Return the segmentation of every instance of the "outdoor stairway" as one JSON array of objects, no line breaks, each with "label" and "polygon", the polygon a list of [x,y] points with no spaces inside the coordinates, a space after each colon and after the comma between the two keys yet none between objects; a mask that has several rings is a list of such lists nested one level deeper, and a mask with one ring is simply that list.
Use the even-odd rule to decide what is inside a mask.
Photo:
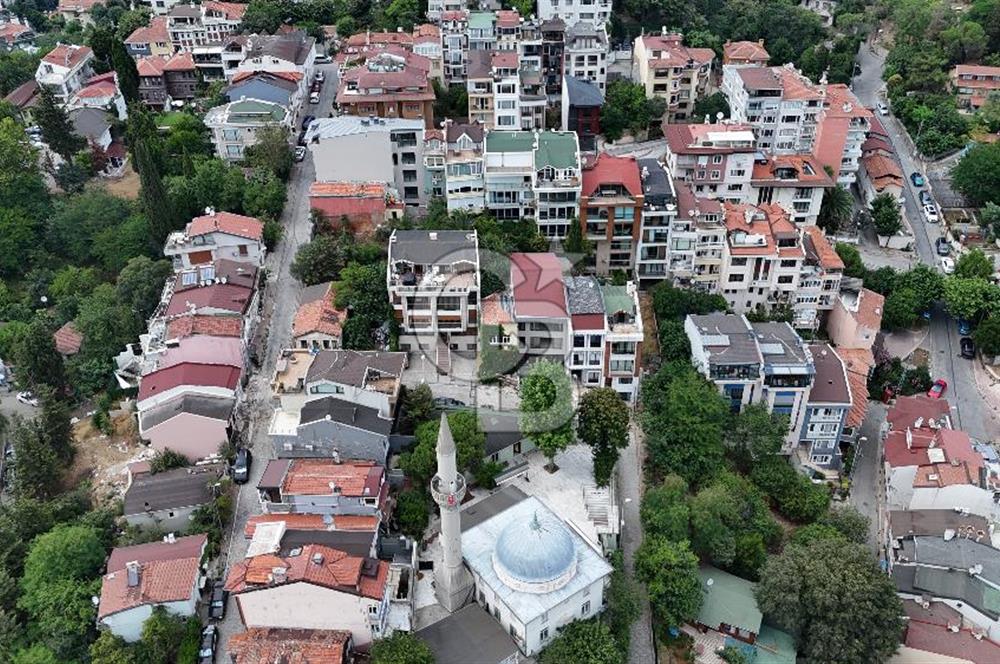
[{"label": "outdoor stairway", "polygon": [[436,347],[436,365],[438,373],[442,375],[448,375],[451,371],[451,351],[447,343],[438,343]]}]

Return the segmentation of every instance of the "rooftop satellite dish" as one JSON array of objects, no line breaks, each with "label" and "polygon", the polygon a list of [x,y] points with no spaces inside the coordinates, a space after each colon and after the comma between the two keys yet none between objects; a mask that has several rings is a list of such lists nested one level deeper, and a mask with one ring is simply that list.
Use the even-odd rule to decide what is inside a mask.
[{"label": "rooftop satellite dish", "polygon": [[719,110],[716,114],[716,119],[720,121],[723,119],[724,115],[724,113],[720,111]]}]

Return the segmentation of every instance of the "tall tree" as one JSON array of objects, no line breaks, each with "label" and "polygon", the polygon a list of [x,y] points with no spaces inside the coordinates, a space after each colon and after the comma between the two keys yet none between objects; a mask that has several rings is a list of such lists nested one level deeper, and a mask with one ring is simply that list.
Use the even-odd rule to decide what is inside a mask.
[{"label": "tall tree", "polygon": [[698,558],[691,552],[687,541],[672,542],[660,536],[644,537],[635,557],[636,579],[646,584],[651,605],[661,621],[667,626],[679,626],[697,616],[703,600],[698,570]]},{"label": "tall tree", "polygon": [[974,248],[959,257],[955,264],[954,274],[956,278],[969,278],[988,279],[992,277],[996,269],[993,260],[989,257],[979,248]]},{"label": "tall tree", "polygon": [[684,479],[676,475],[668,475],[660,485],[649,488],[643,496],[640,511],[641,522],[646,536],[661,536],[671,541],[690,540],[689,525],[689,510],[687,502],[688,486]]},{"label": "tall tree", "polygon": [[156,160],[148,137],[140,137],[131,147],[134,167],[140,177],[140,204],[149,222],[151,244],[157,249],[161,248],[168,235],[175,227],[175,220],[168,203],[167,196]]},{"label": "tall tree", "polygon": [[599,486],[608,486],[620,450],[628,446],[629,436],[629,408],[614,389],[606,387],[589,390],[581,399],[578,415],[577,431],[581,440],[592,448],[594,478]]},{"label": "tall tree", "polygon": [[989,201],[1000,205],[1000,142],[989,144],[978,144],[966,153],[952,169],[953,185],[975,205],[983,205]]},{"label": "tall tree", "polygon": [[293,154],[289,142],[287,129],[279,125],[271,125],[263,128],[257,132],[255,143],[247,148],[244,155],[244,161],[248,166],[267,170],[282,181],[287,181],[293,164]]},{"label": "tall tree", "polygon": [[127,104],[140,103],[141,99],[139,93],[139,76],[135,60],[127,52],[124,42],[119,39],[112,40],[110,56],[111,65],[117,75],[118,85]]},{"label": "tall tree", "polygon": [[522,379],[519,390],[521,413],[521,429],[524,436],[530,438],[549,460],[549,467],[551,468],[554,457],[573,441],[573,409],[571,384],[563,366],[554,362],[543,360],[534,363],[529,369],[528,374]]},{"label": "tall tree", "polygon": [[825,190],[817,223],[826,233],[836,233],[846,222],[850,220],[853,209],[853,200],[851,194],[839,184],[832,188]]},{"label": "tall tree", "polygon": [[780,453],[788,427],[787,418],[770,412],[764,404],[754,404],[744,408],[741,412],[733,417],[732,425],[728,430],[726,438],[730,453],[741,472],[748,473],[757,461]]},{"label": "tall tree", "polygon": [[62,358],[56,349],[53,337],[54,327],[53,321],[44,315],[36,315],[29,324],[27,332],[15,345],[14,350],[15,375],[18,385],[26,389],[35,389],[44,385],[50,386],[58,392],[62,391],[66,384]]},{"label": "tall tree", "polygon": [[13,214],[17,209],[34,221],[41,221],[49,214],[51,203],[48,190],[38,165],[37,152],[32,148],[22,127],[10,118],[2,118],[0,122],[0,209],[8,210]]},{"label": "tall tree", "polygon": [[65,111],[57,102],[51,90],[42,86],[39,95],[39,101],[33,113],[36,122],[41,130],[44,141],[52,150],[68,161],[72,159],[73,155],[86,147],[86,141],[74,133],[72,126]]},{"label": "tall tree", "polygon": [[[780,555],[770,558],[764,568],[756,592],[759,608],[781,627],[797,635],[799,654],[808,661],[820,664],[864,664],[887,661],[897,649],[902,628],[903,608],[891,578],[880,570],[870,552],[863,546],[837,539],[821,539],[804,546],[788,545]],[[831,598],[835,598],[836,610],[831,611]]]},{"label": "tall tree", "polygon": [[434,664],[434,657],[426,643],[411,633],[396,631],[391,636],[376,640],[371,646],[371,664]]},{"label": "tall tree", "polygon": [[543,650],[539,660],[541,664],[623,664],[624,655],[608,625],[598,621],[575,621],[563,629],[553,641]]},{"label": "tall tree", "polygon": [[165,279],[172,274],[172,268],[170,262],[165,260],[154,261],[145,256],[139,256],[130,260],[118,277],[116,284],[116,294],[121,301],[135,311],[140,319],[145,320],[149,318],[159,301]]},{"label": "tall tree", "polygon": [[877,195],[873,200],[870,207],[872,220],[876,233],[880,236],[885,237],[896,235],[902,227],[902,221],[898,202],[892,195],[886,193]]}]

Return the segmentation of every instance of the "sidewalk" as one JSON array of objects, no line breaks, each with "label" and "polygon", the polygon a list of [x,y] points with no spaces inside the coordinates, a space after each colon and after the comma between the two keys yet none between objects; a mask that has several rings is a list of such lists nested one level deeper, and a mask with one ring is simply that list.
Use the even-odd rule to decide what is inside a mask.
[{"label": "sidewalk", "polygon": [[986,407],[989,411],[990,420],[996,430],[1000,430],[1000,369],[988,367],[982,363],[981,358],[974,360],[973,375],[977,390],[980,394]]}]

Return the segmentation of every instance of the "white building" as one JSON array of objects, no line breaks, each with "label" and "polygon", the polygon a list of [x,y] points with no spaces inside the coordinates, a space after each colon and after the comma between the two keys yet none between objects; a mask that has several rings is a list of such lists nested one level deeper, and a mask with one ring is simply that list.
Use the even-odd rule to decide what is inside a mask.
[{"label": "white building", "polygon": [[715,54],[711,48],[699,48],[683,46],[683,35],[668,32],[665,26],[659,35],[641,35],[635,39],[633,50],[633,67],[637,75],[637,81],[645,87],[647,97],[660,96],[666,103],[665,122],[674,123],[691,119],[695,102],[710,91],[712,84],[712,70]]},{"label": "white building", "polygon": [[724,67],[722,90],[726,96],[730,107],[730,117],[735,122],[753,125],[756,135],[758,148],[763,151],[781,153],[799,153],[812,151],[825,96],[823,90],[789,64],[781,67]]},{"label": "white building", "polygon": [[93,52],[89,47],[60,43],[42,58],[35,72],[35,79],[38,84],[52,92],[57,102],[61,104],[67,103],[76,92],[80,90],[93,75],[91,64],[94,58]]},{"label": "white building", "polygon": [[589,81],[597,86],[604,95],[607,81],[607,56],[609,49],[607,33],[604,27],[587,21],[581,21],[567,27],[565,34],[564,59],[564,75]]},{"label": "white building", "polygon": [[725,122],[713,124],[664,124],[664,132],[667,143],[665,162],[670,174],[675,178],[687,181],[691,186],[696,196],[736,203],[745,202],[749,199],[751,178],[754,172],[755,140],[751,125]]},{"label": "white building", "polygon": [[469,48],[468,31],[468,12],[464,10],[448,10],[441,15],[441,37],[443,57],[444,76],[447,83],[452,84],[460,84],[465,82],[466,74],[466,62]]},{"label": "white building", "polygon": [[213,143],[218,157],[231,163],[244,159],[245,149],[257,143],[257,132],[267,127],[280,126],[290,130],[292,113],[280,104],[254,99],[242,99],[209,109],[204,120],[205,126],[211,130]]},{"label": "white building", "polygon": [[263,267],[266,249],[263,238],[263,223],[257,218],[226,212],[217,212],[210,208],[205,215],[194,218],[183,231],[174,232],[169,235],[164,250],[164,255],[172,259],[176,270],[189,268],[222,259],[226,259],[241,263],[248,263],[256,267]]},{"label": "white building", "polygon": [[579,22],[585,21],[604,26],[610,19],[612,8],[612,0],[538,0],[537,9],[539,18],[544,21],[558,18],[565,22],[567,27],[574,25]]},{"label": "white building", "polygon": [[249,35],[243,48],[244,58],[235,70],[239,72],[294,72],[300,75],[300,89],[304,92],[311,84],[315,67],[315,39],[307,35],[302,31],[295,31],[287,34],[273,35]]},{"label": "white building", "polygon": [[777,204],[788,213],[792,221],[799,226],[816,225],[825,191],[835,185],[834,181],[830,178],[817,158],[807,154],[801,155],[775,155],[761,159],[759,154],[752,168],[751,188],[746,199],[757,205]]},{"label": "white building", "polygon": [[239,31],[243,15],[247,6],[243,4],[208,0],[202,4],[176,4],[167,11],[167,28],[171,43],[178,49],[187,49],[219,42]]}]

